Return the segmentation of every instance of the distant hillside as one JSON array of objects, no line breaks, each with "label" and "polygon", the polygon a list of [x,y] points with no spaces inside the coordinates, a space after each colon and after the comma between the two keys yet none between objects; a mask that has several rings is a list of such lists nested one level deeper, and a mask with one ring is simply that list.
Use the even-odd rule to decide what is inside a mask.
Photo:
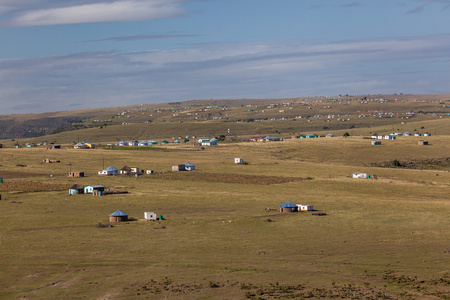
[{"label": "distant hillside", "polygon": [[[73,141],[79,138],[109,141],[118,139],[163,138],[196,134],[203,135],[226,134],[230,135],[285,134],[294,135],[306,131],[346,130],[358,128],[368,128],[381,125],[398,124],[400,119],[411,121],[423,121],[450,116],[450,95],[346,95],[333,97],[304,97],[285,99],[226,99],[192,100],[166,103],[131,105],[96,109],[38,114],[8,115],[0,115],[0,139],[20,139],[59,134],[64,140]],[[237,125],[244,123],[256,123],[252,125]]]},{"label": "distant hillside", "polygon": [[50,134],[54,132],[56,128],[82,120],[80,117],[59,117],[57,118],[44,118],[25,120],[16,119],[8,120],[0,120],[0,128],[3,128],[0,132],[0,139],[21,138],[26,138],[44,136]]}]

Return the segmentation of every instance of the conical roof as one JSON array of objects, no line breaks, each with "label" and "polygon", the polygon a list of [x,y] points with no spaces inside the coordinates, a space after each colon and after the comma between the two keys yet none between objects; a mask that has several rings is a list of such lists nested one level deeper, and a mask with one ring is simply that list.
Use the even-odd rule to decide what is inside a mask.
[{"label": "conical roof", "polygon": [[109,215],[109,216],[118,217],[127,216],[129,215],[124,212],[120,210],[116,210],[115,212]]},{"label": "conical roof", "polygon": [[111,166],[106,169],[104,170],[107,171],[118,171],[118,169],[112,166]]},{"label": "conical roof", "polygon": [[288,208],[297,207],[297,205],[291,203],[291,202],[287,202],[283,204],[279,207],[281,207]]},{"label": "conical roof", "polygon": [[78,189],[76,190],[84,189],[84,187],[80,185],[76,184],[72,186],[71,185],[70,189]]}]

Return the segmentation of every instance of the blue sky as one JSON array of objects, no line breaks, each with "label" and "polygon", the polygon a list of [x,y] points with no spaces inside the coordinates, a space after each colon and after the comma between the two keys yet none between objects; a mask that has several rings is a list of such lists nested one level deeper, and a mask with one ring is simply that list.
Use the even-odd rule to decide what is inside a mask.
[{"label": "blue sky", "polygon": [[182,0],[0,0],[0,114],[42,112],[197,99],[250,98],[273,98],[349,94],[406,93],[434,94],[449,93],[448,85],[450,77],[450,0]]}]

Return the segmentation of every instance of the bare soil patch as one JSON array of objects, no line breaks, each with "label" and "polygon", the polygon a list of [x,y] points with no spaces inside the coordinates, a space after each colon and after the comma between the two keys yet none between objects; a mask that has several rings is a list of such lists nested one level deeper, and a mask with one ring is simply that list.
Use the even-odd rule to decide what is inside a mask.
[{"label": "bare soil patch", "polygon": [[13,192],[30,192],[53,191],[59,191],[63,190],[68,189],[70,185],[64,184],[50,183],[46,183],[27,181],[20,181],[18,182],[6,182],[0,183],[0,191]]},{"label": "bare soil patch", "polygon": [[1,177],[3,177],[5,179],[25,178],[33,177],[48,176],[48,174],[38,173],[33,173],[21,171],[13,171],[15,170],[9,171],[10,170],[6,171],[1,171]]},{"label": "bare soil patch", "polygon": [[51,227],[47,227],[33,228],[17,229],[13,229],[13,231],[21,231],[25,232],[30,231],[47,230],[51,230],[66,229],[80,228],[95,227],[92,225],[81,225],[79,226],[69,226]]}]

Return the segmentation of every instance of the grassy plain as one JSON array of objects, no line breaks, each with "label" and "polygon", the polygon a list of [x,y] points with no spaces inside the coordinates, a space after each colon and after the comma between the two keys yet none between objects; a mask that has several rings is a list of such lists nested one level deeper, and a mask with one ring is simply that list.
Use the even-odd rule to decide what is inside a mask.
[{"label": "grassy plain", "polygon": [[[450,299],[450,195],[450,166],[438,166],[434,169],[375,168],[370,166],[373,162],[450,157],[450,136],[428,136],[430,146],[418,146],[416,137],[402,137],[373,147],[369,141],[356,136],[312,139],[296,139],[270,143],[223,143],[216,147],[195,147],[190,144],[170,145],[160,151],[78,150],[68,148],[48,150],[42,148],[0,149],[0,175],[5,182],[0,184],[2,216],[0,220],[0,299],[94,298],[99,299],[206,299],[285,298]],[[68,188],[75,183],[82,185],[99,184],[114,190],[128,190],[129,194],[94,197],[90,195],[68,196]],[[111,177],[98,176],[97,171],[111,165],[120,168],[125,165],[165,172],[136,178],[119,176]],[[327,216],[315,216],[310,213],[279,214],[279,205],[287,201],[310,205]],[[127,212],[134,220],[107,228],[96,228],[98,222],[107,223],[109,214],[118,209]],[[188,162],[196,164],[195,172],[170,173],[171,165]],[[164,216],[165,221],[141,222],[145,211],[152,211]],[[366,172],[379,178],[367,180],[350,178],[353,172]],[[86,172],[86,177],[77,179],[64,176],[69,170]],[[234,157],[242,157],[249,165],[234,165]],[[42,159],[60,159],[62,163],[44,164]]]}]

